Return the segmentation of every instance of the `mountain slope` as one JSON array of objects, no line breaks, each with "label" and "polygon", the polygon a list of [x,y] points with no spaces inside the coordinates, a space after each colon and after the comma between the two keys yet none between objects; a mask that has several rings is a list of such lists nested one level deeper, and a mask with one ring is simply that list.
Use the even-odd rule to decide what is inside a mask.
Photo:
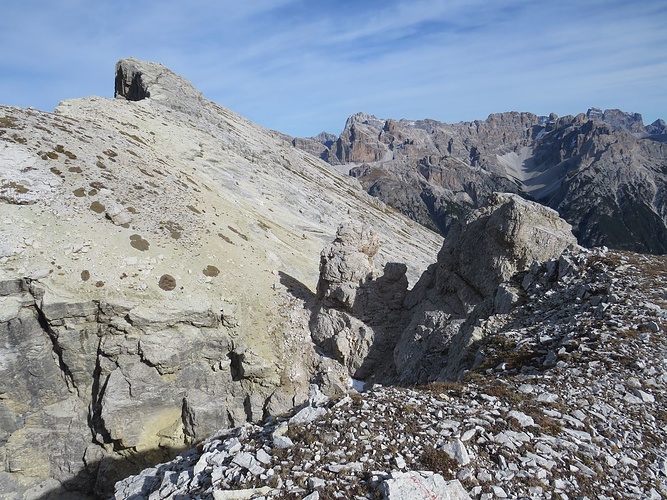
[{"label": "mountain slope", "polygon": [[[552,260],[516,274],[503,287],[518,292],[515,305],[475,323],[487,336],[476,344],[471,368],[461,380],[405,387],[373,385],[369,390],[330,400],[313,390],[308,402],[289,414],[269,419],[260,426],[247,425],[213,435],[200,447],[116,484],[116,500],[155,495],[164,498],[309,498],[493,498],[664,498],[667,494],[666,404],[667,382],[665,328],[667,324],[667,258],[600,249],[591,251],[575,247]],[[438,375],[423,361],[418,368],[428,376]]]},{"label": "mountain slope", "polygon": [[94,97],[64,101],[54,114],[0,106],[0,334],[0,451],[6,466],[0,473],[0,489],[20,498],[36,490],[110,491],[115,480],[173,453],[219,429],[284,411],[305,400],[310,382],[316,379],[332,394],[344,390],[348,375],[335,363],[317,353],[309,337],[307,312],[296,305],[315,292],[320,249],[332,238],[339,224],[357,220],[374,226],[384,243],[376,262],[409,262],[408,276],[413,283],[438,252],[442,239],[366,194],[354,180],[331,171],[325,163],[292,147],[279,134],[265,130],[203,97],[187,81],[158,64],[125,59],[116,65],[116,100]]},{"label": "mountain slope", "polygon": [[[346,169],[359,180],[367,191],[419,222],[446,234],[454,220],[473,209],[484,205],[493,191],[517,193],[555,209],[571,224],[580,243],[586,246],[604,245],[615,248],[660,254],[667,253],[667,148],[664,122],[658,120],[645,128],[640,115],[613,110],[602,111],[593,108],[585,115],[540,117],[530,113],[499,113],[470,123],[446,124],[431,120],[385,120],[361,113],[351,116],[336,142],[322,143],[320,156],[340,170]],[[308,150],[317,151],[311,144]]]}]

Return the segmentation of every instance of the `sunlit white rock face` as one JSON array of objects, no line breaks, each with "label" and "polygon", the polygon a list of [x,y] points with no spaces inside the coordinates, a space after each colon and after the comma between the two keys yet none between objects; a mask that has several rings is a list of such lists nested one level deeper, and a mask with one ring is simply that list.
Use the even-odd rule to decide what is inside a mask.
[{"label": "sunlit white rock face", "polygon": [[309,315],[303,304],[315,296],[320,250],[333,238],[339,224],[355,220],[372,226],[382,242],[376,265],[391,261],[406,262],[413,283],[437,254],[442,238],[406,219],[362,191],[355,180],[332,171],[326,163],[291,146],[282,135],[263,129],[205,98],[184,79],[158,64],[125,59],[117,64],[116,99],[92,97],[61,102],[55,114],[0,106],[0,408],[1,490],[21,493],[36,485],[48,490],[62,484],[71,489],[110,491],[115,480],[146,464],[160,460],[221,428],[262,419],[266,414],[283,412],[306,399],[309,383],[316,378],[332,394],[347,387],[348,374],[336,363],[314,351],[308,327]]}]

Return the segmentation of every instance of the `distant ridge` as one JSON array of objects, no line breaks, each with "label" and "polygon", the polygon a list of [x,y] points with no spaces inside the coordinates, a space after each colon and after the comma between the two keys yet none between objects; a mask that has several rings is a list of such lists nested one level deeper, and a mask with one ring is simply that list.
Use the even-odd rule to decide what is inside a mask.
[{"label": "distant ridge", "polygon": [[404,120],[382,119],[362,113],[351,115],[336,142],[294,139],[293,143],[357,178],[368,192],[417,221],[446,235],[454,220],[485,204],[494,191],[513,192],[555,209],[571,224],[580,243],[586,246],[601,246],[660,254],[667,253],[667,126],[662,119],[644,127],[641,115],[613,109],[605,110],[591,108],[585,113],[574,116],[538,116],[531,113],[508,112],[490,115],[486,120],[448,124],[430,120]]}]

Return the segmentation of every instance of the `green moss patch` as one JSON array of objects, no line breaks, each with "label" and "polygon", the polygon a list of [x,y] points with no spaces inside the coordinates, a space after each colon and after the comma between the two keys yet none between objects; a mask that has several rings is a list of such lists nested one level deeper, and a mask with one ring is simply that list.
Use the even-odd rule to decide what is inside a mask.
[{"label": "green moss patch", "polygon": [[161,227],[159,228],[169,231],[170,235],[173,239],[180,239],[183,228],[181,225],[174,221],[169,220],[165,222],[161,222]]},{"label": "green moss patch", "polygon": [[18,194],[24,194],[29,192],[31,190],[25,186],[21,184],[19,184],[13,181],[7,183],[3,183],[0,187],[4,190],[9,190],[13,191]]}]

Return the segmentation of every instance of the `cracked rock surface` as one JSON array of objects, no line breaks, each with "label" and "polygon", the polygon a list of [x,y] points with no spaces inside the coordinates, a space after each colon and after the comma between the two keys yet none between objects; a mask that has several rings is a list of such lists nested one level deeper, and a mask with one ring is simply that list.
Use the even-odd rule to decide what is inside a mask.
[{"label": "cracked rock surface", "polygon": [[163,66],[131,59],[118,62],[116,83],[117,99],[93,97],[63,101],[54,113],[0,106],[0,492],[9,499],[111,492],[115,480],[170,457],[221,428],[261,420],[268,414],[283,412],[305,401],[312,378],[318,378],[332,394],[345,389],[348,376],[334,362],[317,354],[309,338],[308,315],[300,305],[316,292],[319,251],[333,237],[340,222],[359,221],[372,226],[383,244],[375,259],[380,266],[387,261],[410,262],[406,274],[413,282],[435,257],[443,239],[402,217],[362,191],[356,181],[332,171],[325,163],[291,146],[280,134],[264,129],[206,99],[184,79]]},{"label": "cracked rock surface", "polygon": [[[116,484],[116,498],[225,498],[235,490],[239,498],[448,498],[421,489],[443,484],[453,490],[452,498],[637,498],[663,498],[667,496],[667,412],[667,338],[667,262],[664,258],[611,251],[574,249],[556,259],[515,275],[507,285],[517,287],[519,298],[510,314],[497,314],[485,321],[486,337],[477,347],[476,363],[461,380],[406,387],[374,386],[367,391],[332,400],[312,396],[296,415],[270,419],[263,426],[251,425],[222,432],[174,460]],[[392,489],[392,481],[417,477],[403,497]]]}]

